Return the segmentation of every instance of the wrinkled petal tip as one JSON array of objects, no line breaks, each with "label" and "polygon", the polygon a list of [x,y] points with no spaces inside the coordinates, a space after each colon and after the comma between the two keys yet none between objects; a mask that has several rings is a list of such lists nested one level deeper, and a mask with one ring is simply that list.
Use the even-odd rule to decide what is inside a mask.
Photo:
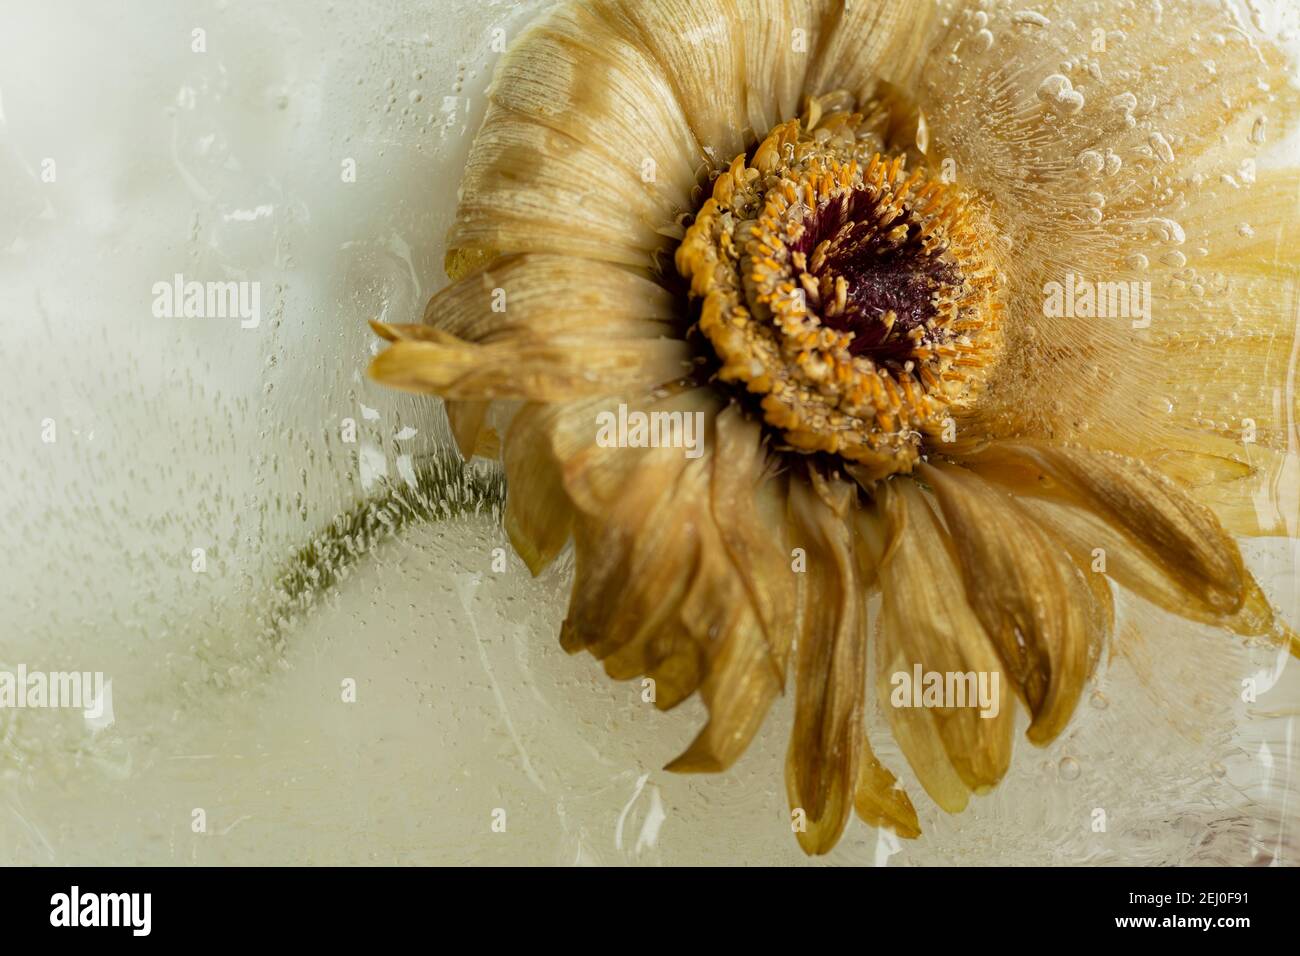
[{"label": "wrinkled petal tip", "polygon": [[887,830],[902,839],[913,840],[920,838],[922,832],[916,812],[909,798],[903,793],[901,803],[890,814],[883,810],[869,818],[859,813],[859,817],[866,824],[875,828]]},{"label": "wrinkled petal tip", "polygon": [[559,640],[561,647],[566,653],[573,655],[585,650],[587,645],[586,639],[580,634],[578,630],[569,620],[562,623]]},{"label": "wrinkled petal tip", "polygon": [[707,755],[693,755],[689,753],[684,753],[664,766],[665,771],[681,774],[698,773],[716,773],[721,772],[727,768],[714,757]]},{"label": "wrinkled petal tip", "polygon": [[887,829],[902,839],[915,839],[921,835],[921,830],[915,808],[906,792],[891,772],[868,749],[859,767],[859,776],[854,795],[854,810],[859,819],[868,825],[879,829]]},{"label": "wrinkled petal tip", "polygon": [[426,394],[431,390],[419,382],[419,377],[412,374],[412,357],[399,341],[394,341],[393,345],[376,356],[370,363],[367,369],[367,374],[372,380],[389,387],[404,391],[420,394]]},{"label": "wrinkled petal tip", "polygon": [[842,835],[843,825],[838,828],[817,825],[803,831],[796,831],[796,838],[802,850],[809,856],[821,856],[830,852],[837,844]]},{"label": "wrinkled petal tip", "polygon": [[528,568],[532,576],[537,577],[550,564],[550,559],[542,554],[523,531],[519,528],[518,521],[507,511],[504,522],[506,532],[513,548]]},{"label": "wrinkled petal tip", "polygon": [[395,328],[389,324],[372,319],[367,321],[371,329],[380,337],[390,342],[394,342],[398,340],[399,336]]},{"label": "wrinkled petal tip", "polygon": [[913,840],[919,838],[922,832],[915,809],[906,794],[898,791],[900,798],[889,807],[876,807],[872,809],[857,808],[857,815],[866,825],[879,829],[887,830],[902,839]]},{"label": "wrinkled petal tip", "polygon": [[1064,721],[1054,721],[1050,723],[1040,719],[1035,719],[1026,730],[1025,735],[1027,740],[1032,744],[1039,747],[1044,747],[1053,742],[1068,723],[1068,719]]},{"label": "wrinkled petal tip", "polygon": [[918,820],[909,800],[908,807],[910,818],[891,822],[887,827],[892,832],[900,838],[911,840],[918,839],[922,833]]},{"label": "wrinkled petal tip", "polygon": [[715,751],[710,740],[706,736],[710,728],[706,726],[687,750],[664,766],[664,770],[675,773],[717,773],[727,770],[735,760],[735,756],[727,759]]}]

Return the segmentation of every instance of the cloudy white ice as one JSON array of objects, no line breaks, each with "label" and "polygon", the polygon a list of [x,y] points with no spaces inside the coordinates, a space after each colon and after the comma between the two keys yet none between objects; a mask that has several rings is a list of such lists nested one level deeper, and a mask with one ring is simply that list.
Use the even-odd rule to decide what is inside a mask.
[{"label": "cloudy white ice", "polygon": [[[773,713],[753,750],[727,775],[683,778],[661,771],[704,718],[695,700],[665,716],[642,701],[639,683],[611,683],[588,657],[566,657],[555,640],[570,577],[565,562],[535,581],[512,555],[505,572],[493,570],[495,549],[509,547],[492,510],[500,481],[486,464],[450,471],[445,490],[420,479],[446,449],[438,404],[384,391],[362,377],[375,345],[366,318],[412,321],[441,281],[442,240],[492,64],[494,30],[512,37],[542,4],[502,2],[157,2],[7,2],[0,14],[0,389],[0,669],[102,672],[111,683],[111,706],[93,720],[75,709],[0,709],[0,863],[800,863],[781,784],[789,702]],[[926,835],[907,845],[854,821],[829,863],[1295,862],[1298,673],[1277,655],[1170,619],[1155,633],[1121,642],[1067,733],[1044,751],[1022,742],[1006,784],[959,817],[945,817],[924,797],[874,714],[872,739],[912,792]],[[258,322],[155,313],[155,284],[184,280],[259,284]],[[352,530],[399,522],[394,535],[367,535],[325,588],[306,571],[288,596],[276,589],[297,550],[346,513]],[[1247,548],[1275,600],[1297,624],[1296,557],[1281,543]],[[363,498],[415,479],[424,498],[449,496],[444,520],[424,520],[396,501],[379,517],[354,510]],[[1258,701],[1241,701],[1241,679],[1258,678]]]}]

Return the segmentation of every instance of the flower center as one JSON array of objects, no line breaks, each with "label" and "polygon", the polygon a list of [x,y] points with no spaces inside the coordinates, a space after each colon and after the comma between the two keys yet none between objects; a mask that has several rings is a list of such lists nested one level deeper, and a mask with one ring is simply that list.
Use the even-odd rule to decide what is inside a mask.
[{"label": "flower center", "polygon": [[762,415],[792,451],[833,453],[847,460],[857,478],[873,480],[911,469],[928,442],[941,441],[951,409],[973,399],[1001,348],[1001,274],[985,256],[990,229],[981,206],[953,185],[904,170],[904,156],[881,157],[880,117],[840,111],[824,114],[815,100],[805,118],[778,125],[748,158],[741,156],[720,174],[677,251],[675,264],[701,303],[699,325],[720,362],[716,377],[761,396]]}]

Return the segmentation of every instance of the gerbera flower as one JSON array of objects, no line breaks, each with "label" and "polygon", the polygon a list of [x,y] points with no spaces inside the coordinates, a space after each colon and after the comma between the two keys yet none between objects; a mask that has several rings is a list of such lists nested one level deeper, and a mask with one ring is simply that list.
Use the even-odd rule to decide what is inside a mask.
[{"label": "gerbera flower", "polygon": [[[723,771],[745,750],[774,698],[792,684],[797,706],[785,773],[799,841],[810,854],[832,848],[851,814],[909,837],[920,833],[914,805],[874,754],[863,729],[869,673],[900,748],[931,799],[954,813],[1007,772],[1019,700],[1031,743],[1048,743],[1065,727],[1114,627],[1111,582],[1177,615],[1296,647],[1243,563],[1232,533],[1296,534],[1295,266],[1297,174],[1253,165],[1268,132],[1286,128],[1295,106],[1279,51],[1228,13],[1200,3],[940,4],[901,0],[593,0],[554,7],[502,58],[465,174],[446,264],[452,284],[431,299],[422,324],[375,326],[393,345],[375,359],[371,374],[391,386],[442,395],[463,454],[497,454],[491,403],[510,405],[501,447],[508,483],[507,532],[534,574],[574,541],[576,576],[561,643],[597,655],[613,678],[653,677],[661,709],[700,693],[709,722],[670,770]],[[698,456],[676,447],[605,447],[596,423],[619,406],[677,425],[702,412],[705,438]],[[891,705],[896,674],[996,675],[989,707]],[[868,622],[868,597],[879,591],[880,613]]]}]

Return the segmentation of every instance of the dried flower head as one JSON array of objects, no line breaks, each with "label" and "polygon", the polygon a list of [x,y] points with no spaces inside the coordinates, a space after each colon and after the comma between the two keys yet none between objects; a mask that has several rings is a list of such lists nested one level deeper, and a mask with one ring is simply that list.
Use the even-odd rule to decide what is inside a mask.
[{"label": "dried flower head", "polygon": [[[1010,764],[1017,700],[1039,745],[1065,728],[1114,628],[1113,584],[1180,616],[1300,649],[1245,566],[1232,534],[1297,534],[1296,314],[1297,172],[1254,165],[1268,130],[1287,130],[1296,106],[1279,50],[1227,11],[1199,3],[1041,2],[1032,6],[951,0],[591,0],[557,5],[515,43],[498,67],[487,114],[469,158],[446,263],[453,283],[431,300],[422,324],[375,326],[392,344],[371,366],[380,382],[443,396],[463,453],[497,453],[490,403],[519,402],[500,445],[508,480],[507,531],[535,574],[573,540],[577,573],[561,643],[597,655],[612,678],[653,677],[662,709],[700,693],[710,719],[671,770],[722,771],[741,755],[792,672],[796,706],[786,772],[789,801],[806,821],[797,838],[810,854],[830,850],[851,814],[909,837],[921,832],[913,804],[871,750],[864,729],[869,678],[902,752],[930,798],[952,813],[999,782]],[[893,678],[914,672],[994,676],[982,709],[941,698],[931,706],[892,706]],[[598,416],[620,406],[664,428],[618,444],[597,440]],[[686,415],[704,420],[702,453],[671,446]],[[880,593],[880,613],[868,628],[868,597]]]}]

